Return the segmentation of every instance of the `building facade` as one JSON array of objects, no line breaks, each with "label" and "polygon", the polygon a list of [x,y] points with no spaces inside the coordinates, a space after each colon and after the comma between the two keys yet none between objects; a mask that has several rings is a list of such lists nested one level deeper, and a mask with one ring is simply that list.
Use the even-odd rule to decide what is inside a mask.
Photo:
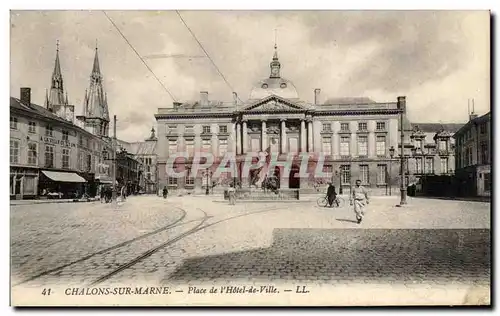
[{"label": "building facade", "polygon": [[10,195],[12,199],[25,199],[45,196],[49,193],[59,193],[68,198],[80,195],[84,192],[91,195],[95,194],[96,188],[93,184],[96,175],[109,175],[109,168],[103,153],[110,150],[108,142],[61,118],[45,108],[31,103],[29,97],[29,88],[24,88],[21,99],[10,97]]},{"label": "building facade", "polygon": [[158,194],[158,186],[157,179],[158,181],[157,156],[156,151],[157,139],[154,128],[152,128],[150,137],[141,142],[127,142],[122,140],[118,140],[118,144],[121,149],[127,152],[136,163],[138,167],[138,172],[137,191],[141,193],[150,194]]},{"label": "building facade", "polygon": [[123,148],[122,148],[117,151],[116,158],[116,180],[119,187],[125,187],[127,191],[127,194],[134,194],[139,191],[139,184],[141,175],[140,170],[140,162],[135,159],[134,155],[128,152]]},{"label": "building facade", "polygon": [[491,163],[492,159],[491,140],[491,112],[481,116],[471,115],[469,122],[462,127],[454,136],[456,144],[455,153],[456,151],[456,173],[457,195],[470,197],[473,196],[491,196]]},{"label": "building facade", "polygon": [[[378,103],[366,98],[350,98],[330,99],[320,103],[320,89],[315,89],[313,104],[301,100],[293,83],[281,76],[281,66],[276,49],[270,65],[270,75],[253,86],[248,101],[242,102],[234,92],[233,101],[228,103],[209,100],[207,92],[200,92],[200,100],[196,102],[174,103],[173,108],[160,108],[155,116],[158,124],[158,141],[157,146],[159,187],[167,186],[171,189],[181,189],[203,191],[206,186],[224,187],[236,180],[244,187],[253,185],[254,176],[241,168],[248,153],[267,152],[277,156],[279,161],[286,160],[291,154],[294,158],[290,173],[280,166],[274,172],[279,177],[280,189],[299,189],[304,192],[312,191],[332,180],[337,187],[349,188],[355,179],[360,179],[364,185],[383,195],[389,186],[399,186],[399,161],[390,157],[390,147],[394,148],[399,156],[399,120],[401,112],[406,123],[406,101],[403,96],[392,102]],[[227,152],[235,155],[237,179],[232,179],[228,173],[217,174],[216,170]],[[193,174],[193,157],[196,152],[211,153],[215,158],[210,167]],[[168,164],[170,159],[179,152],[187,152],[187,157],[174,159],[173,169],[187,171],[184,178],[169,177]],[[307,170],[309,177],[298,178],[293,176],[300,169],[304,155],[308,155]],[[321,155],[324,159],[321,177],[314,177],[314,171],[321,163]]]},{"label": "building facade", "polygon": [[[58,48],[57,49],[54,70],[51,77],[50,92],[46,94],[44,107],[31,103],[31,88],[21,88],[21,98],[10,97],[10,166],[11,171],[10,182],[10,196],[15,199],[32,198],[40,196],[48,197],[53,194],[63,197],[71,198],[85,193],[91,196],[97,195],[99,186],[106,183],[111,183],[112,145],[107,133],[109,118],[107,114],[107,100],[103,98],[90,105],[86,102],[83,115],[78,118],[82,121],[80,126],[74,120],[74,106],[68,102],[68,94],[65,93]],[[96,48],[96,52],[91,79],[91,89],[97,85],[102,96],[102,83],[95,77],[102,78],[100,75]],[[89,114],[89,109],[95,108],[97,103],[103,112]],[[102,129],[94,130],[95,122],[99,123]]]}]

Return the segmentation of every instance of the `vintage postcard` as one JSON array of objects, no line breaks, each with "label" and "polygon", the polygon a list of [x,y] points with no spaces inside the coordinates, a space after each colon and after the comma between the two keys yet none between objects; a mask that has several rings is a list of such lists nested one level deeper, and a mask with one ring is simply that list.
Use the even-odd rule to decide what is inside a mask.
[{"label": "vintage postcard", "polygon": [[335,306],[490,305],[491,267],[491,207],[490,18],[488,11],[25,11],[10,12],[10,224],[11,306]]}]

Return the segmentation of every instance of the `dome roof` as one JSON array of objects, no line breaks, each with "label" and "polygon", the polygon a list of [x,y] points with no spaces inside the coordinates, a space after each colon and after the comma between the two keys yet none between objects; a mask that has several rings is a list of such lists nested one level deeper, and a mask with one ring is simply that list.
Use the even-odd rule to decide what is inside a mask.
[{"label": "dome roof", "polygon": [[262,80],[255,84],[251,91],[249,99],[261,99],[271,95],[276,95],[286,99],[298,99],[298,94],[296,88],[292,82],[284,78],[267,78]]}]

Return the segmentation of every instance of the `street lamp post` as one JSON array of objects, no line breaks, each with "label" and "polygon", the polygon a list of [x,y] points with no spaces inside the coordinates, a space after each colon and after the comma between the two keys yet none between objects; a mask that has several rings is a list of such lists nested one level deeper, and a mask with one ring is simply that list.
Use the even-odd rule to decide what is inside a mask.
[{"label": "street lamp post", "polygon": [[209,195],[210,191],[209,190],[209,175],[210,171],[207,167],[206,172],[206,192],[205,190],[206,195]]},{"label": "street lamp post", "polygon": [[404,119],[405,97],[398,97],[398,107],[400,114],[400,144],[401,148],[400,153],[400,178],[401,176],[400,184],[400,188],[401,198],[399,206],[403,206],[403,205],[407,204],[407,190],[405,180],[405,170],[404,143]]},{"label": "street lamp post", "polygon": [[395,149],[394,146],[390,146],[392,147],[389,150],[390,155],[389,166],[389,171],[388,173],[389,177],[388,181],[389,183],[389,194],[391,197],[392,193],[392,175],[391,177],[392,169],[392,161],[395,153]]}]

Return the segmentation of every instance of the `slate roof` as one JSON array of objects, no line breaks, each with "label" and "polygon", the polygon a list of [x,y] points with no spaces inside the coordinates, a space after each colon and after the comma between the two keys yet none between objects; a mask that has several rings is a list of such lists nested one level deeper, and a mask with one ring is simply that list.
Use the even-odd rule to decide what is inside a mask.
[{"label": "slate roof", "polygon": [[456,133],[461,127],[465,125],[465,123],[412,123],[412,124],[415,128],[417,125],[419,129],[424,132],[438,132],[442,129],[443,129],[448,132],[452,133]]},{"label": "slate roof", "polygon": [[325,105],[332,104],[365,104],[374,103],[376,102],[371,99],[366,97],[340,97],[336,98],[331,98],[327,99],[324,103]]},{"label": "slate roof", "polygon": [[44,107],[32,103],[29,105],[25,104],[19,99],[10,96],[10,108],[11,108],[27,112],[46,119],[52,120],[59,123],[63,125],[70,126],[88,135],[94,135],[86,130],[70,121],[64,119],[58,116],[50,111]]},{"label": "slate roof", "polygon": [[131,143],[121,140],[117,140],[118,145],[122,147],[129,153],[135,155],[154,155],[156,151],[157,140],[148,140],[140,142],[129,142]]}]

